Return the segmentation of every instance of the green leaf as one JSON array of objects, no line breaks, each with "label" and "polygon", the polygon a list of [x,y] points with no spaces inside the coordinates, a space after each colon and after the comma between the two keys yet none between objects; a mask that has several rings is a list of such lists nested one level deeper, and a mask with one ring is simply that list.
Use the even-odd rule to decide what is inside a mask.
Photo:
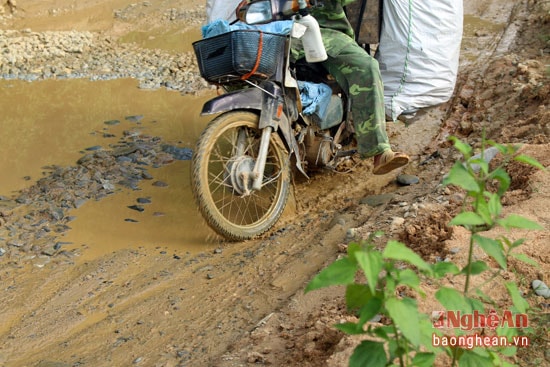
[{"label": "green leaf", "polygon": [[518,289],[516,284],[513,282],[506,282],[505,285],[511,297],[513,304],[517,309],[520,313],[526,313],[527,309],[529,308],[529,304],[528,303],[521,295]]},{"label": "green leaf", "polygon": [[[504,336],[507,340],[513,344],[514,340],[513,338],[519,336],[518,328],[508,327],[500,327],[496,328],[497,336]],[[498,348],[498,352],[504,356],[508,356],[510,357],[514,356],[517,352],[517,346],[510,345],[512,346],[506,347]]]},{"label": "green leaf", "polygon": [[535,267],[539,267],[540,266],[539,263],[532,259],[526,255],[522,253],[515,253],[513,252],[509,254],[509,255],[514,258],[527,264]]},{"label": "green leaf", "polygon": [[486,142],[489,145],[497,148],[498,149],[500,154],[504,156],[508,155],[509,151],[510,148],[506,146],[496,143],[494,140],[488,139],[487,138]]},{"label": "green leaf", "polygon": [[359,244],[355,242],[352,242],[348,244],[347,253],[350,260],[354,263],[355,263],[355,254],[359,252],[363,251],[363,249],[360,244]]},{"label": "green leaf", "polygon": [[476,354],[477,350],[471,350],[463,349],[463,352],[458,361],[460,367],[473,367],[488,366],[492,366],[492,359],[487,356],[483,356],[477,353]]},{"label": "green leaf", "polygon": [[383,264],[382,255],[377,251],[374,250],[370,251],[357,252],[355,255],[358,263],[360,267],[363,271],[367,280],[367,284],[373,294],[375,292],[378,281],[378,277],[382,268]]},{"label": "green leaf", "polygon": [[478,192],[480,189],[479,185],[474,176],[464,167],[462,163],[456,162],[451,169],[448,175],[443,179],[443,185],[447,186],[450,185],[454,185],[460,187],[469,192]]},{"label": "green leaf", "polygon": [[485,310],[484,303],[481,301],[477,299],[473,298],[466,298],[466,300],[469,304],[472,310],[473,311],[478,310],[476,311],[484,312]]},{"label": "green leaf", "polygon": [[431,273],[432,270],[429,264],[424,261],[420,256],[400,242],[389,240],[382,254],[383,257],[387,259],[392,259],[396,260],[405,261],[412,265],[416,266],[420,270],[427,271],[425,272]]},{"label": "green leaf", "polygon": [[305,289],[305,293],[317,289],[334,285],[346,285],[354,282],[355,275],[357,270],[356,266],[349,258],[345,257],[336,261],[325,268],[316,276],[312,279]]},{"label": "green leaf", "polygon": [[[386,276],[385,280],[386,280],[385,286],[383,289],[384,294],[389,295],[393,295],[395,291],[396,287],[396,281],[393,277],[389,276]],[[394,270],[392,269],[391,269],[387,271]]]},{"label": "green leaf", "polygon": [[433,265],[433,271],[436,278],[441,278],[448,274],[457,275],[455,274],[461,273],[459,269],[454,263],[441,261],[442,262],[438,262]]},{"label": "green leaf", "polygon": [[485,262],[483,261],[477,261],[470,263],[470,267],[469,268],[467,264],[460,272],[462,274],[467,274],[468,272],[472,275],[476,275],[481,273],[485,271],[489,268]]},{"label": "green leaf", "polygon": [[479,166],[479,170],[480,170],[485,174],[487,174],[489,170],[489,165],[485,160],[480,157],[480,158],[473,159],[469,159],[467,162],[468,165],[473,168],[475,172],[478,169],[474,169],[473,166],[475,165]]},{"label": "green leaf", "polygon": [[380,338],[385,340],[389,340],[394,337],[390,334],[393,332],[393,328],[390,326],[380,326],[382,327],[377,327],[377,328],[373,330],[374,335],[378,336]]},{"label": "green leaf", "polygon": [[497,195],[500,197],[507,191],[510,185],[511,181],[511,179],[507,172],[501,167],[499,167],[489,174],[488,178],[490,179],[494,179],[500,182],[500,183],[499,187],[497,191]]},{"label": "green leaf", "polygon": [[406,298],[399,300],[396,298],[388,298],[385,305],[389,315],[397,328],[400,329],[403,334],[411,344],[418,348],[420,340],[419,319],[419,314],[416,302],[412,299]]},{"label": "green leaf", "polygon": [[488,304],[492,304],[494,302],[491,297],[478,288],[476,288],[475,291],[479,298]]},{"label": "green leaf", "polygon": [[535,159],[531,157],[526,155],[521,154],[515,157],[514,156],[514,160],[524,163],[528,164],[537,168],[544,171],[547,169],[540,163]]},{"label": "green leaf", "polygon": [[350,322],[344,322],[346,323],[335,324],[334,327],[339,330],[349,335],[355,335],[364,334],[364,332],[362,328],[359,324]]},{"label": "green leaf", "polygon": [[490,194],[490,197],[488,203],[488,208],[492,218],[498,218],[500,215],[502,210],[502,206],[500,201],[500,197],[496,194]]},{"label": "green leaf", "polygon": [[369,287],[363,284],[352,283],[347,285],[345,297],[348,310],[353,311],[359,310],[365,306],[370,300],[374,295],[370,290]]},{"label": "green leaf", "polygon": [[361,326],[372,319],[382,308],[383,304],[383,299],[379,297],[372,297],[369,301],[360,311],[359,323]]},{"label": "green leaf", "polygon": [[512,249],[518,247],[525,242],[525,239],[523,238],[517,240],[512,243],[508,240],[506,240],[506,244]]},{"label": "green leaf", "polygon": [[477,207],[476,205],[475,213],[481,217],[484,223],[483,224],[493,225],[493,218],[490,211],[488,203],[481,197],[480,196],[476,202]]},{"label": "green leaf", "polygon": [[420,280],[418,276],[413,270],[409,269],[404,269],[398,273],[398,280],[399,284],[408,286],[413,289],[419,291]]},{"label": "green leaf", "polygon": [[[403,355],[402,351],[404,350],[400,347],[400,344],[401,344],[403,339],[400,340],[400,343],[398,343],[395,338],[395,335],[392,336],[394,337],[389,339],[386,345],[386,349],[389,356],[388,360],[393,361],[399,356]],[[391,367],[398,367],[397,365],[393,364],[392,363]]]},{"label": "green leaf", "polygon": [[449,223],[449,225],[468,226],[473,226],[486,224],[482,217],[477,214],[473,212],[461,212],[452,219]]},{"label": "green leaf", "polygon": [[420,313],[420,324],[419,328],[421,336],[420,340],[420,344],[425,352],[440,352],[439,347],[433,345],[433,338],[434,334],[440,336],[444,335],[443,334],[440,329],[434,327],[433,321],[429,315],[425,313]]},{"label": "green leaf", "polygon": [[412,364],[413,366],[422,367],[432,367],[435,360],[435,353],[418,352],[413,359]]},{"label": "green leaf", "polygon": [[371,341],[363,341],[360,345],[356,347],[354,351],[349,360],[349,367],[362,367],[366,366],[373,367],[385,367],[387,362],[387,358],[383,343]]},{"label": "green leaf", "polygon": [[449,140],[453,141],[454,147],[468,159],[471,155],[472,150],[471,146],[466,143],[462,142],[461,140],[454,136],[450,136],[452,137],[449,137]]},{"label": "green leaf", "polygon": [[505,255],[501,243],[496,240],[478,235],[479,234],[474,234],[472,237],[475,242],[479,244],[480,247],[500,265],[502,269],[507,270],[507,263]]},{"label": "green leaf", "polygon": [[460,292],[452,288],[442,287],[435,293],[436,299],[440,302],[443,307],[448,310],[461,311],[461,313],[471,313],[472,309],[470,304],[465,296]]},{"label": "green leaf", "polygon": [[512,341],[512,338],[519,335],[518,330],[518,328],[512,327],[507,327],[507,323],[504,323],[505,327],[498,327],[495,329],[498,336],[503,336],[507,337],[509,341]]},{"label": "green leaf", "polygon": [[515,214],[511,214],[505,218],[498,220],[498,224],[507,229],[514,228],[529,229],[536,230],[540,230],[545,229],[541,225],[524,217]]}]

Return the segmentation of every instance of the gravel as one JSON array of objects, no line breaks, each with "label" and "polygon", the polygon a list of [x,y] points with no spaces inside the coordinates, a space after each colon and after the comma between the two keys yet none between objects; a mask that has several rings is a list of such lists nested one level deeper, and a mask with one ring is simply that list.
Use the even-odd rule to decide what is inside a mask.
[{"label": "gravel", "polygon": [[[112,37],[97,32],[81,31],[53,31],[35,32],[30,29],[16,30],[0,29],[0,79],[32,81],[46,79],[63,79],[86,78],[92,80],[107,80],[121,78],[133,78],[139,80],[139,87],[145,89],[154,89],[163,88],[193,94],[210,86],[200,76],[194,53],[141,48],[133,43],[123,43]],[[180,9],[172,8],[160,13],[144,13],[151,5],[148,1],[135,3],[114,12],[113,16],[117,21],[131,22],[138,27],[150,26],[152,22],[169,27],[181,27],[181,29],[196,29],[204,23],[205,10],[203,6],[198,6],[194,9]],[[0,13],[0,23],[18,13],[12,14]]]},{"label": "gravel", "polygon": [[185,93],[194,93],[209,86],[200,76],[194,53],[188,52],[179,54],[155,49],[142,49],[133,44],[116,43],[113,39],[88,32],[69,31],[59,32],[40,32],[9,30],[0,30],[0,78],[11,80],[16,79],[30,81],[45,79],[58,79],[87,78],[91,80],[107,80],[119,78],[134,78],[140,81],[139,87],[145,89],[155,89],[163,87]]}]

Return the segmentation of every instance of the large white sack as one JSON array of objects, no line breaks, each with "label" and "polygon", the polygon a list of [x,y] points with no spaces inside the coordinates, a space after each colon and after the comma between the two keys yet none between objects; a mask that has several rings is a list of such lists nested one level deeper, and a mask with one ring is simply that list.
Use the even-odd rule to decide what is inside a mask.
[{"label": "large white sack", "polygon": [[242,0],[207,0],[206,3],[207,23],[210,23],[214,21],[219,19],[223,20],[232,21],[236,19],[235,11],[237,7]]},{"label": "large white sack", "polygon": [[463,5],[461,0],[386,0],[383,7],[383,20],[380,41],[376,57],[379,62],[384,86],[386,114],[394,120],[404,111],[414,111],[418,109],[435,105],[448,101],[453,93],[457,75],[463,27]]}]

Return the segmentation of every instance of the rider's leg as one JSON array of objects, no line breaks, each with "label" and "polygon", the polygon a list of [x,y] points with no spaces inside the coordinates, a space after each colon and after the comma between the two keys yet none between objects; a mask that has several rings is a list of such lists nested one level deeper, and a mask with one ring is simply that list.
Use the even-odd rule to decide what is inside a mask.
[{"label": "rider's leg", "polygon": [[386,130],[386,124],[383,89],[383,85],[377,61],[351,39],[342,38],[339,42],[347,42],[346,46],[339,45],[339,51],[336,55],[329,51],[329,59],[323,63],[330,74],[334,76],[341,87],[348,91],[352,106],[352,113],[358,146],[358,151],[362,157],[375,157],[375,164],[374,173],[383,174],[407,164],[409,159],[404,153],[392,153]]}]

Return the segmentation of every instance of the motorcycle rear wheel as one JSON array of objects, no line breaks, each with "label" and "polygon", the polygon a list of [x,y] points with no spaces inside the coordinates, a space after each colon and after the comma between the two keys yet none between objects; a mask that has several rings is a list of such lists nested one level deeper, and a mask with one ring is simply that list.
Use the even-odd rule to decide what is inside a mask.
[{"label": "motorcycle rear wheel", "polygon": [[271,134],[262,186],[260,190],[248,190],[252,181],[243,178],[243,173],[248,174],[253,169],[259,150],[261,131],[258,127],[259,115],[248,111],[233,111],[222,114],[210,122],[199,138],[192,160],[192,189],[199,209],[209,226],[225,238],[235,241],[248,239],[258,236],[271,228],[282,214],[288,200],[290,183],[290,163],[288,154],[279,136],[275,133]]}]

